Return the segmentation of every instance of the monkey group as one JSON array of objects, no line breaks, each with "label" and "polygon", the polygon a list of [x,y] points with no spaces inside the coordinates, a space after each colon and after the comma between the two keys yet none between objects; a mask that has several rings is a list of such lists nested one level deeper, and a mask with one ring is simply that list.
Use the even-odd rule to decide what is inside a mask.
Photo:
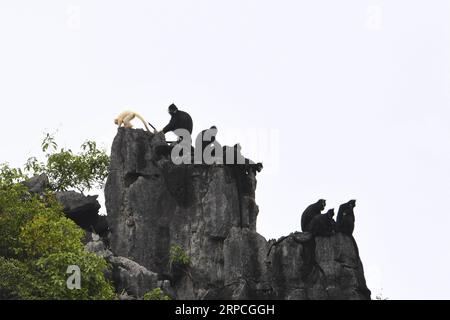
[{"label": "monkey group", "polygon": [[340,205],[336,221],[333,218],[335,214],[334,209],[330,209],[327,213],[323,214],[322,213],[326,206],[326,200],[320,198],[320,200],[306,208],[301,217],[301,227],[303,232],[309,232],[313,234],[313,236],[320,236],[327,237],[331,236],[335,233],[342,233],[351,236],[353,233],[355,220],[354,209],[356,205],[356,200],[351,200],[348,202]]},{"label": "monkey group", "polygon": [[[194,164],[226,164],[241,169],[245,173],[253,171],[255,174],[263,169],[262,163],[255,163],[241,155],[241,147],[238,143],[232,147],[225,146],[221,147],[216,138],[218,131],[217,126],[212,126],[211,128],[201,131],[195,142]],[[187,151],[192,151],[191,146],[193,127],[193,122],[191,117],[187,112],[179,110],[175,104],[171,104],[168,108],[168,112],[171,117],[170,122],[160,131],[163,133],[173,132],[179,137],[175,144],[186,147]],[[136,118],[142,121],[147,131],[151,132],[148,126],[149,125],[154,129],[153,134],[159,132],[139,114],[133,111],[123,111],[113,122],[120,127],[133,128],[131,121]]]},{"label": "monkey group", "polygon": [[[241,155],[241,147],[238,143],[232,147],[225,146],[223,147],[218,143],[216,138],[218,131],[217,126],[212,126],[211,128],[201,131],[195,142],[195,146],[194,163],[207,164],[222,164],[229,165],[236,180],[239,198],[245,193],[247,180],[252,180],[257,172],[261,171],[263,167],[262,163],[255,163]],[[315,236],[329,237],[336,233],[342,233],[350,236],[353,234],[355,221],[354,209],[356,205],[356,199],[343,204],[339,208],[336,221],[334,219],[335,212],[333,208],[322,214],[326,206],[326,200],[321,199],[306,208],[301,217],[301,225],[302,231],[311,233]],[[193,129],[193,122],[191,116],[187,113],[178,109],[173,103],[168,109],[171,119],[168,125],[166,125],[162,131],[165,135],[168,132],[174,132],[178,137],[177,144],[188,144],[191,150],[191,136]],[[148,126],[149,124],[154,130],[152,133],[156,134],[158,131],[139,114],[132,111],[124,111],[113,122],[120,127],[133,128],[131,122],[135,117],[142,121],[147,131],[151,132]],[[242,204],[240,204],[241,217],[242,215]]]}]

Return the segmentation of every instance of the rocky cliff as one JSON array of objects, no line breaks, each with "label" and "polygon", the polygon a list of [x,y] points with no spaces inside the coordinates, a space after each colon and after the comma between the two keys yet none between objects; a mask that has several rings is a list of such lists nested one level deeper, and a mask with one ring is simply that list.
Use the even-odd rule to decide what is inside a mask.
[{"label": "rocky cliff", "polygon": [[[370,299],[370,292],[366,286],[362,264],[353,238],[340,234],[328,238],[314,237],[306,233],[294,233],[277,241],[268,241],[256,231],[256,220],[259,210],[255,200],[256,178],[252,171],[237,173],[231,165],[174,165],[167,155],[167,145],[162,134],[155,135],[139,130],[120,128],[112,146],[110,172],[105,191],[108,223],[111,231],[109,238],[110,250],[127,261],[126,265],[142,275],[149,274],[147,288],[159,284],[175,299]],[[177,272],[170,262],[170,250],[175,246],[181,247],[190,259],[189,267]],[[128,291],[126,285],[121,288],[137,298],[143,295],[138,285],[130,286]],[[124,270],[122,276],[127,277],[126,269],[119,263],[115,264]],[[130,267],[131,262],[144,268],[140,272],[137,266]]]}]

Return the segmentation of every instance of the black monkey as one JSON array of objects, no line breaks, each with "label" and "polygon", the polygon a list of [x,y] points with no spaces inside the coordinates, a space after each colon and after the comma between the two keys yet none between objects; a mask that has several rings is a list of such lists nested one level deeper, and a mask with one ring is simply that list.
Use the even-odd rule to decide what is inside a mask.
[{"label": "black monkey", "polygon": [[[208,147],[215,146],[218,148],[222,148],[220,144],[216,141],[216,137],[218,132],[217,126],[213,126],[209,129],[203,130],[197,137],[195,145],[196,150],[197,149],[201,149],[202,163],[204,160],[203,158],[204,152]],[[210,153],[212,157],[215,157],[215,150],[211,150],[213,151]]]},{"label": "black monkey", "polygon": [[263,163],[257,163],[255,164],[249,164],[248,166],[249,170],[253,170],[256,175],[257,171],[258,173],[262,171],[263,167]]},{"label": "black monkey", "polygon": [[240,144],[236,144],[232,147],[226,146],[223,147],[223,164],[228,165],[236,165],[240,164],[241,165],[245,165],[246,161],[241,152],[241,146]]},{"label": "black monkey", "polygon": [[336,227],[336,231],[339,232],[349,235],[352,235],[354,230],[355,217],[354,214],[354,209],[356,205],[356,200],[353,200],[341,205],[338,212]]},{"label": "black monkey", "polygon": [[301,227],[303,232],[309,232],[311,231],[310,227],[310,223],[314,217],[321,214],[321,213],[324,209],[326,205],[326,200],[322,199],[320,199],[320,200],[313,204],[307,207],[305,211],[303,213],[301,219]]},{"label": "black monkey", "polygon": [[223,146],[222,150],[223,164],[228,167],[236,183],[238,195],[241,221],[241,226],[245,227],[247,219],[243,216],[243,205],[242,198],[252,190],[252,186],[255,182],[256,173],[262,171],[263,167],[262,163],[255,164],[253,161],[244,157],[241,152],[241,148],[240,144],[235,144],[233,147]]},{"label": "black monkey", "polygon": [[201,137],[202,147],[202,151],[204,151],[209,145],[213,144],[216,140],[216,136],[218,132],[218,130],[216,126],[212,126],[210,129],[204,130],[200,133],[199,137]]},{"label": "black monkey", "polygon": [[335,214],[334,209],[330,209],[327,213],[318,215],[314,217],[310,223],[310,227],[311,233],[315,236],[322,236],[327,237],[332,236],[335,230],[335,226],[336,224],[333,218]]},{"label": "black monkey", "polygon": [[240,144],[236,144],[232,147],[224,146],[223,149],[223,164],[228,165],[235,166],[239,166],[245,175],[252,171],[255,175],[263,170],[263,163],[256,163],[249,159],[244,157],[241,152],[242,148]]},{"label": "black monkey", "polygon": [[177,130],[178,129],[183,129],[187,130],[190,134],[192,134],[193,126],[193,122],[191,116],[187,113],[178,109],[175,104],[173,104],[169,106],[168,111],[171,116],[171,119],[169,123],[162,131],[165,133]]}]

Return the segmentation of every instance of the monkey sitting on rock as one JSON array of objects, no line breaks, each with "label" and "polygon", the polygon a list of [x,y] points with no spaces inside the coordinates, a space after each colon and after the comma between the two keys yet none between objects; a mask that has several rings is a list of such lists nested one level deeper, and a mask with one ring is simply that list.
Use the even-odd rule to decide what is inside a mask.
[{"label": "monkey sitting on rock", "polygon": [[338,212],[336,226],[336,231],[347,235],[352,235],[354,230],[355,218],[354,213],[354,209],[356,205],[356,200],[352,200],[342,205],[341,205]]},{"label": "monkey sitting on rock", "polygon": [[320,199],[315,203],[307,207],[303,213],[301,219],[301,227],[303,232],[311,232],[311,228],[310,224],[314,217],[320,215],[323,210],[325,209],[326,205],[326,200],[322,199]]},{"label": "monkey sitting on rock", "polygon": [[[201,131],[197,137],[195,143],[195,163],[212,164],[216,162],[216,149],[222,149],[222,147],[216,139],[217,134],[218,130],[216,126],[210,127],[212,128]],[[207,151],[205,154],[205,149]]]},{"label": "monkey sitting on rock", "polygon": [[232,147],[226,146],[223,147],[222,156],[223,154],[223,164],[231,166],[237,168],[241,168],[244,174],[248,174],[252,171],[255,175],[263,170],[263,163],[256,163],[251,160],[244,157],[241,152],[242,146],[238,143]]},{"label": "monkey sitting on rock", "polygon": [[317,236],[328,237],[333,235],[335,231],[335,227],[336,223],[333,219],[333,218],[335,214],[334,209],[330,209],[327,213],[314,216],[311,222],[310,223],[310,232],[314,235],[312,236]]},{"label": "monkey sitting on rock", "polygon": [[175,104],[171,104],[168,109],[169,114],[171,115],[171,119],[168,125],[163,128],[162,132],[165,134],[169,132],[173,132],[176,134],[175,130],[182,129],[187,130],[191,136],[193,129],[193,121],[190,115],[186,112],[179,110]]},{"label": "monkey sitting on rock", "polygon": [[355,218],[354,213],[354,209],[356,205],[356,200],[351,200],[348,202],[341,205],[339,209],[336,223],[333,219],[334,215],[334,209],[330,209],[326,214],[320,214],[326,206],[326,201],[322,199],[306,208],[302,216],[301,223],[302,231],[311,233],[315,236],[330,236],[337,232],[352,236],[354,229]]}]

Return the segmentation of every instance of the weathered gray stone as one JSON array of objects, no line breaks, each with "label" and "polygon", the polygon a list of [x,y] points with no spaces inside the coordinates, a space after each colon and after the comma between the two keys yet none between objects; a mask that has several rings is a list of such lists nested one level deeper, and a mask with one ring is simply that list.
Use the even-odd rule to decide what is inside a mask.
[{"label": "weathered gray stone", "polygon": [[[108,223],[112,230],[110,239],[111,249],[117,255],[129,258],[147,269],[159,274],[160,280],[170,280],[176,297],[180,299],[366,299],[371,297],[365,283],[363,270],[353,238],[338,234],[328,238],[313,238],[311,234],[294,233],[277,241],[267,241],[256,232],[256,220],[259,210],[255,200],[256,179],[254,174],[236,173],[231,166],[217,165],[174,165],[162,150],[168,149],[163,134],[155,135],[144,131],[120,128],[112,146],[110,172],[105,191]],[[169,266],[170,247],[180,245],[191,259],[191,266],[179,277],[175,276]],[[124,267],[123,276],[130,270]]]},{"label": "weathered gray stone", "polygon": [[120,294],[119,295],[118,299],[121,301],[134,301],[138,299],[134,297],[129,295],[125,292],[124,292]]},{"label": "weathered gray stone", "polygon": [[370,292],[365,283],[363,267],[358,255],[356,245],[353,238],[339,233],[329,237],[317,237],[305,242],[298,241],[299,234],[297,233],[285,238],[273,247],[268,257],[271,266],[270,271],[273,277],[273,288],[277,299],[310,299],[314,300],[323,299],[370,299]]},{"label": "weathered gray stone", "polygon": [[85,245],[85,249],[89,252],[94,253],[103,258],[108,259],[113,256],[113,253],[108,249],[106,247],[103,241],[101,240],[95,240],[90,242]]},{"label": "weathered gray stone", "polygon": [[80,193],[73,191],[68,191],[66,192],[60,192],[56,193],[57,200],[64,206],[63,210],[67,217],[73,220],[80,227],[89,232],[93,232],[105,237],[106,237],[109,230],[106,217],[99,215],[99,210],[101,207],[97,200],[98,196],[86,196]]},{"label": "weathered gray stone", "polygon": [[73,191],[68,191],[64,192],[60,192],[56,193],[56,197],[58,201],[62,203],[64,207],[63,211],[67,214],[82,212],[93,212],[97,213],[101,206],[97,200],[98,196],[84,196],[83,194]]},{"label": "weathered gray stone", "polygon": [[158,286],[158,275],[148,270],[144,267],[129,259],[122,257],[109,256],[108,260],[113,267],[113,280],[116,286],[116,291],[119,293],[127,293],[127,295],[135,297],[139,299]]},{"label": "weathered gray stone", "polygon": [[[107,221],[105,216],[100,216],[98,213],[101,206],[97,200],[98,196],[86,196],[80,193],[73,191],[68,191],[66,192],[57,192],[56,195],[57,200],[63,205],[63,210],[67,217],[73,220],[76,224],[90,233],[91,232],[95,232],[105,236],[108,229]],[[41,174],[26,181],[22,182],[30,191],[32,193],[41,194],[50,186],[48,178],[46,174]]]},{"label": "weathered gray stone", "polygon": [[109,262],[112,268],[111,272],[107,271],[105,276],[114,283],[117,292],[120,296],[120,300],[142,299],[145,294],[158,287],[160,287],[166,292],[174,294],[170,284],[162,281],[158,281],[158,276],[157,274],[146,269],[146,268],[127,258],[114,256],[112,252],[106,248],[104,242],[100,239],[88,243],[85,247],[88,252],[91,252],[105,259]]},{"label": "weathered gray stone", "polygon": [[28,188],[31,193],[40,194],[42,194],[50,185],[48,177],[46,174],[41,174],[23,182],[22,183]]}]

